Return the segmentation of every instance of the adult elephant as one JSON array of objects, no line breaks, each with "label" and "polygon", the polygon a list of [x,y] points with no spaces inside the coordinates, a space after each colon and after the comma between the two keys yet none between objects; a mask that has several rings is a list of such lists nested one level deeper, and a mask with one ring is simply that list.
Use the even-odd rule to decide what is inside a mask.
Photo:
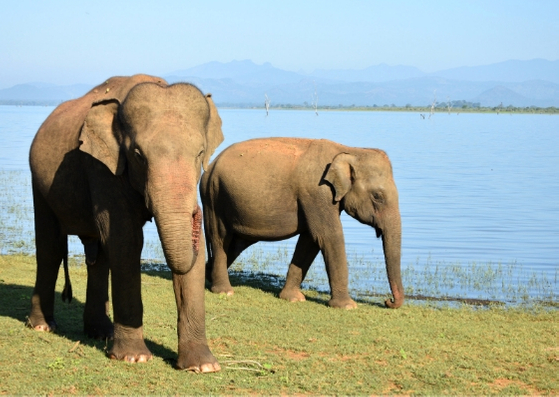
[{"label": "adult elephant", "polygon": [[209,256],[206,273],[213,292],[231,294],[233,290],[226,270],[244,249],[259,241],[277,241],[299,235],[295,250],[280,297],[290,301],[305,301],[300,286],[309,268],[319,251],[323,254],[331,290],[330,306],[349,309],[357,307],[348,292],[348,273],[344,239],[340,215],[342,209],[359,221],[374,227],[377,237],[382,237],[386,268],[393,299],[384,302],[389,308],[398,308],[403,304],[404,296],[400,273],[401,227],[397,189],[394,182],[391,164],[385,152],[377,149],[352,148],[326,140],[283,138],[247,140],[228,147],[211,163],[201,180],[200,189],[204,210],[204,223]]},{"label": "adult elephant", "polygon": [[[37,273],[28,325],[38,330],[52,331],[56,326],[53,314],[55,285],[61,261],[67,264],[67,235],[78,235],[84,244],[88,273],[87,294],[84,315],[84,329],[90,336],[111,337],[114,330],[114,343],[108,354],[112,358],[134,362],[148,361],[152,356],[143,339],[143,308],[141,298],[140,259],[143,242],[143,224],[154,217],[167,263],[171,269],[178,313],[178,368],[204,372],[217,371],[221,368],[208,348],[205,332],[204,283],[205,253],[198,246],[204,241],[201,235],[201,211],[197,203],[196,187],[200,177],[202,164],[205,168],[211,155],[223,139],[221,121],[210,95],[204,96],[195,86],[188,84],[169,85],[161,78],[143,75],[112,77],[80,98],[66,102],[57,107],[38,130],[30,149],[30,162],[35,213]],[[107,315],[109,269],[111,273],[114,327]],[[62,297],[72,297],[66,286]]]}]

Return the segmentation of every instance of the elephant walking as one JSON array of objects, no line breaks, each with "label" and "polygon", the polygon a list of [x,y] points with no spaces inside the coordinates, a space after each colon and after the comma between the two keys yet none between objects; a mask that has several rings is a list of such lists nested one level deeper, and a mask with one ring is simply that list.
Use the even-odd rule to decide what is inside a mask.
[{"label": "elephant walking", "polygon": [[[61,261],[67,264],[67,235],[78,235],[84,245],[88,274],[84,321],[84,331],[93,337],[114,337],[114,344],[108,353],[111,358],[137,362],[147,361],[152,357],[143,339],[143,308],[141,298],[140,259],[143,242],[142,226],[154,217],[167,263],[171,269],[178,313],[178,368],[204,372],[217,371],[221,368],[208,348],[205,331],[204,284],[205,256],[201,231],[202,216],[196,193],[202,166],[206,168],[213,151],[223,140],[220,117],[210,95],[205,96],[193,85],[180,83],[169,85],[161,78],[143,75],[112,77],[80,98],[66,102],[57,107],[38,130],[30,149],[30,162],[35,213],[37,271],[29,323],[34,329],[50,331],[57,326],[53,316],[55,285]],[[114,327],[107,315],[109,270],[110,271],[114,312]],[[62,297],[72,294],[66,287]]]},{"label": "elephant walking", "polygon": [[348,273],[344,239],[340,215],[342,209],[357,220],[374,228],[378,237],[382,237],[386,268],[393,299],[385,302],[388,307],[397,308],[403,304],[404,296],[400,273],[401,227],[397,189],[393,179],[391,164],[385,152],[380,150],[347,147],[327,140],[284,138],[246,140],[226,148],[211,164],[201,179],[200,191],[204,209],[204,223],[209,256],[205,275],[211,283],[211,290],[216,293],[234,293],[226,271],[244,249],[259,241],[278,241],[299,235],[295,250],[280,297],[290,301],[305,301],[299,287],[319,251],[323,254],[331,290],[330,306],[349,309],[357,307],[348,292]]}]

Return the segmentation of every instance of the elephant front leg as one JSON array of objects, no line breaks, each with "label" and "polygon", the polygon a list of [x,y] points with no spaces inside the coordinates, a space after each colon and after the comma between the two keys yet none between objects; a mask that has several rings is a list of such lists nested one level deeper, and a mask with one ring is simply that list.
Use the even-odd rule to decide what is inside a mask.
[{"label": "elephant front leg", "polygon": [[35,212],[35,235],[37,268],[35,285],[31,301],[31,310],[27,322],[28,326],[38,331],[55,331],[57,326],[54,317],[54,300],[56,283],[60,265],[67,253],[67,236],[61,233],[59,223],[55,215],[49,207],[42,195],[33,188],[33,193]]},{"label": "elephant front leg", "polygon": [[309,233],[301,233],[297,242],[293,257],[287,273],[285,285],[279,295],[280,298],[291,302],[306,301],[305,297],[300,290],[302,281],[303,281],[312,263],[316,257],[320,249],[318,245],[314,241]]},{"label": "elephant front leg", "polygon": [[323,245],[321,248],[324,258],[327,273],[331,290],[331,298],[329,302],[329,306],[337,308],[352,309],[357,307],[356,302],[349,296],[348,287],[348,271],[344,237],[340,225],[340,232],[328,236],[322,239]]},{"label": "elephant front leg", "polygon": [[206,337],[205,328],[204,274],[205,270],[205,256],[201,249],[194,265],[187,273],[182,275],[173,273],[173,283],[178,313],[177,329],[178,337],[178,356],[176,367],[180,369],[204,373],[220,371],[221,367],[209,349]]},{"label": "elephant front leg", "polygon": [[92,338],[100,339],[113,338],[114,334],[113,324],[108,316],[108,293],[109,271],[109,263],[106,255],[101,249],[96,255],[96,260],[94,264],[87,267],[88,275],[87,281],[86,300],[84,315],[84,330],[85,334]]},{"label": "elephant front leg", "polygon": [[[110,259],[111,281],[114,318],[114,340],[112,348],[108,352],[108,356],[112,359],[122,360],[130,362],[146,362],[153,356],[145,344],[143,336],[143,307],[141,297],[141,284],[140,257],[143,240],[141,229],[135,233],[129,228],[127,236],[135,235],[135,239],[131,239],[125,242],[121,241],[116,244],[112,244],[108,252],[104,246],[101,247]],[[121,232],[115,235],[127,235]]]}]

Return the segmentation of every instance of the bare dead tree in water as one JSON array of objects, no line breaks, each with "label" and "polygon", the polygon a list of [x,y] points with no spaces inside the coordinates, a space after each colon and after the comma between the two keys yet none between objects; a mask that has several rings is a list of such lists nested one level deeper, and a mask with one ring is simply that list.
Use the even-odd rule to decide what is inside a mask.
[{"label": "bare dead tree in water", "polygon": [[266,93],[265,95],[265,102],[266,116],[268,116],[269,112],[270,101]]},{"label": "bare dead tree in water", "polygon": [[451,101],[450,103],[450,99],[451,98],[447,97],[447,107],[448,113],[450,116],[450,112],[452,107]]},{"label": "bare dead tree in water", "polygon": [[436,88],[434,91],[434,97],[433,101],[431,105],[431,108],[429,118],[429,120],[434,113],[434,110],[437,103],[436,96]]},{"label": "bare dead tree in water", "polygon": [[318,96],[316,88],[316,85],[313,81],[314,85],[314,92],[312,102],[313,107],[317,116],[318,116],[318,109],[317,111],[318,103]]}]

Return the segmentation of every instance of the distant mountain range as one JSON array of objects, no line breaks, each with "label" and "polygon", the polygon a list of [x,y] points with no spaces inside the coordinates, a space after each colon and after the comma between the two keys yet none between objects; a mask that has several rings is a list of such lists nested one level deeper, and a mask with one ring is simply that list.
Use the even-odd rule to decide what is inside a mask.
[{"label": "distant mountain range", "polygon": [[30,83],[16,85],[10,88],[0,90],[0,101],[25,101],[30,102],[34,101],[39,102],[45,102],[54,101],[58,102],[78,97],[90,90],[92,86],[85,84],[77,84],[65,86],[59,86],[52,84],[37,82]]},{"label": "distant mountain range", "polygon": [[[512,60],[483,66],[454,68],[432,73],[426,73],[412,66],[392,66],[381,64],[358,70],[316,70],[311,73],[285,71],[274,67],[269,63],[258,65],[249,60],[224,63],[211,62],[188,69],[175,71],[161,76],[170,82],[186,81],[196,84],[203,92],[211,92],[217,105],[263,106],[265,93],[273,105],[285,104],[300,105],[313,103],[313,98],[317,95],[319,106],[371,106],[375,105],[418,106],[430,105],[434,100],[441,102],[463,100],[487,106],[509,105],[521,107],[532,106],[546,107],[553,106],[559,107],[559,61],[536,59],[527,61]],[[59,86],[40,83],[28,83],[0,90],[0,103],[32,103],[59,102],[80,96],[92,87],[81,83],[69,86]]]}]

